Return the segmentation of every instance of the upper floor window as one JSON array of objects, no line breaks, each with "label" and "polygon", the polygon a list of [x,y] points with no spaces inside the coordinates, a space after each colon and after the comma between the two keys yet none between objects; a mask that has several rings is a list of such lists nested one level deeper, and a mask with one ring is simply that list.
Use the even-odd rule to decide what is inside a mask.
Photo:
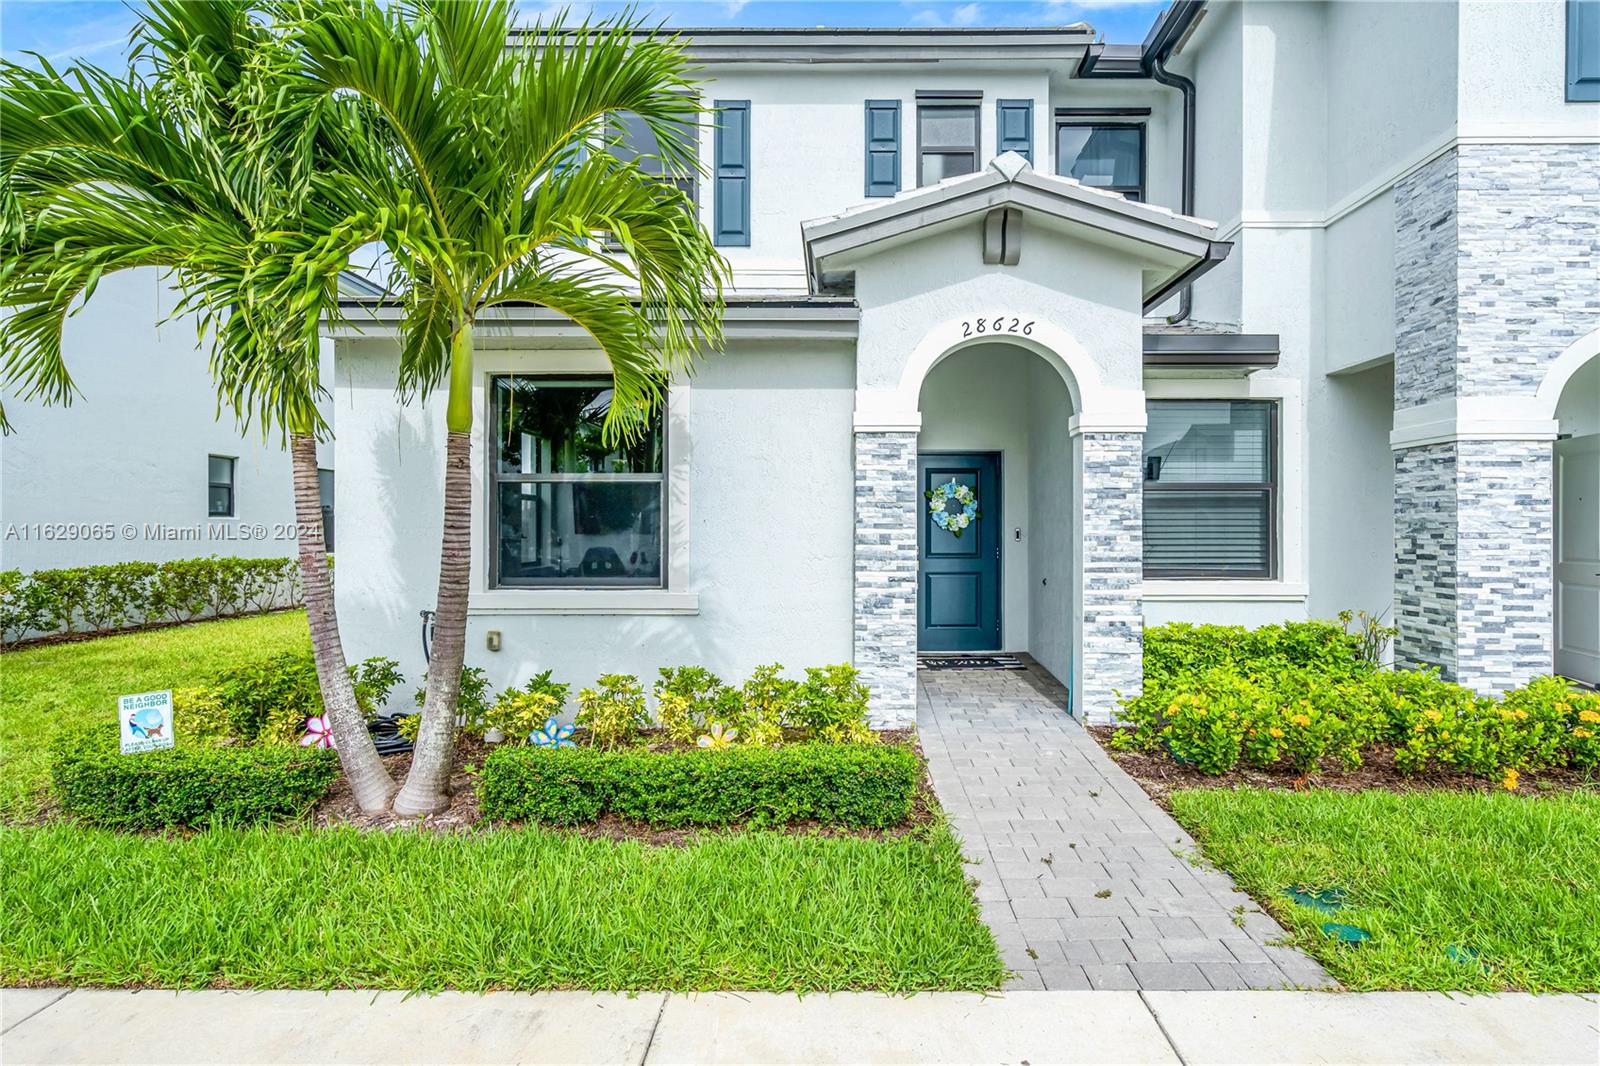
[{"label": "upper floor window", "polygon": [[1144,573],[1150,577],[1268,578],[1276,574],[1277,406],[1271,401],[1185,400],[1148,402],[1144,452]]},{"label": "upper floor window", "polygon": [[663,574],[663,437],[659,410],[648,432],[635,442],[614,448],[602,442],[602,426],[613,397],[610,377],[551,377],[507,375],[491,379],[495,439],[491,457],[489,505],[493,543],[491,584],[501,587],[661,587]]},{"label": "upper floor window", "polygon": [[1090,123],[1062,122],[1056,126],[1057,174],[1075,179],[1086,185],[1122,194],[1132,200],[1144,200],[1145,126],[1141,123]]},{"label": "upper floor window", "polygon": [[[662,147],[656,135],[640,116],[630,112],[620,112],[613,115],[610,120],[619,139],[612,149],[612,154],[621,161],[637,161],[644,173],[659,176],[680,188],[693,201],[698,203],[698,176],[692,168],[670,168],[663,158]],[[691,120],[673,124],[673,135],[692,157],[697,155],[697,130]]]},{"label": "upper floor window", "polygon": [[208,517],[235,517],[235,481],[236,459],[231,457],[212,455],[208,457]]},{"label": "upper floor window", "polygon": [[977,172],[979,165],[979,146],[981,93],[965,91],[918,91],[918,186],[935,184],[948,178]]}]

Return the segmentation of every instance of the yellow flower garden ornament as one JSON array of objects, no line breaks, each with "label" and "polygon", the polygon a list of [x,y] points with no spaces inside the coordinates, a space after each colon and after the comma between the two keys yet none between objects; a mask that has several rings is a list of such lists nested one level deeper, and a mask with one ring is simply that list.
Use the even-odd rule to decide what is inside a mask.
[{"label": "yellow flower garden ornament", "polygon": [[738,735],[738,730],[734,728],[725,729],[721,723],[713,723],[709,728],[708,733],[700,736],[697,741],[697,745],[703,749],[724,749],[732,746]]}]

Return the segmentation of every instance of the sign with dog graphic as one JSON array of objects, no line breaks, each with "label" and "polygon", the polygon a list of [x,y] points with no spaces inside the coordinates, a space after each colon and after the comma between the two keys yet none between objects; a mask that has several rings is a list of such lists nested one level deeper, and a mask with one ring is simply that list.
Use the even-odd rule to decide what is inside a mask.
[{"label": "sign with dog graphic", "polygon": [[122,754],[138,753],[174,747],[172,693],[168,690],[119,696],[118,705]]}]

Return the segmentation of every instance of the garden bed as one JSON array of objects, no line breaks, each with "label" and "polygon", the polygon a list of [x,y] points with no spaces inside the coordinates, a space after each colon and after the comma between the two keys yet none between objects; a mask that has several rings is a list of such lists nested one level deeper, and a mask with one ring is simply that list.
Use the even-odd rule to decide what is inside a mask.
[{"label": "garden bed", "polygon": [[[451,777],[451,807],[445,811],[420,817],[396,815],[391,810],[372,814],[361,811],[345,778],[337,779],[313,812],[312,821],[321,828],[348,827],[363,830],[386,830],[410,828],[444,832],[481,829],[494,825],[483,818],[476,786],[485,757],[494,748],[469,735],[457,742]],[[765,831],[801,836],[848,837],[863,839],[896,839],[927,830],[943,817],[912,731],[885,731],[879,734],[883,744],[910,746],[917,753],[919,770],[910,816],[896,825],[881,828],[830,825],[810,818],[767,827]],[[551,827],[549,831],[593,839],[632,841],[654,846],[686,846],[709,835],[750,831],[753,827],[741,821],[721,826],[687,826],[665,827],[613,814],[604,814],[595,820],[564,827]],[[383,762],[395,780],[402,780],[410,765],[411,753],[386,756]],[[659,753],[694,750],[689,746],[652,736],[645,741],[646,750]]]},{"label": "garden bed", "polygon": [[[1312,788],[1343,792],[1375,790],[1403,793],[1444,790],[1465,792],[1494,793],[1506,791],[1502,782],[1459,772],[1434,769],[1406,774],[1395,768],[1394,750],[1377,745],[1361,752],[1361,765],[1352,770],[1332,769],[1306,776],[1286,763],[1263,770],[1240,765],[1225,774],[1206,774],[1191,766],[1181,766],[1165,753],[1122,750],[1111,744],[1124,726],[1090,726],[1089,731],[1110,757],[1160,804],[1170,810],[1170,797],[1175,791],[1199,788],[1250,788],[1298,791]],[[1595,771],[1549,768],[1519,773],[1516,792],[1529,795],[1561,794],[1600,787],[1600,777]]]}]

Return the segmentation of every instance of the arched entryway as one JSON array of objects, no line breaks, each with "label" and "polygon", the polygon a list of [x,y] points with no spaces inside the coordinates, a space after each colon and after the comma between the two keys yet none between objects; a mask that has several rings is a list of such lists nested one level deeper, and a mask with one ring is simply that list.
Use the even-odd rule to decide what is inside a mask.
[{"label": "arched entryway", "polygon": [[1077,524],[1071,419],[1076,410],[1066,378],[1047,356],[1005,341],[988,341],[953,351],[935,365],[922,381],[918,404],[922,417],[918,441],[919,493],[924,501],[919,520],[918,652],[1026,652],[1063,683],[1070,681],[1077,612],[1074,560]]},{"label": "arched entryway", "polygon": [[[1017,522],[1001,518],[1001,642],[1005,642],[1004,544],[1029,550],[1025,587],[1013,589],[1013,627],[1026,616],[1029,648],[1071,691],[1073,712],[1089,722],[1111,721],[1119,698],[1138,693],[1142,680],[1142,522],[1141,463],[1144,410],[1142,389],[1104,383],[1098,365],[1072,336],[1044,319],[1018,315],[1018,334],[1000,337],[978,335],[973,319],[956,318],[937,325],[923,335],[894,387],[857,390],[855,439],[856,507],[855,662],[875,694],[875,712],[886,721],[909,721],[914,714],[919,606],[919,527],[928,512],[918,457],[924,443],[983,451],[981,437],[961,435],[961,422],[971,420],[959,397],[985,379],[984,363],[1012,367],[1012,389],[985,402],[1001,417],[1022,418],[1050,427],[1027,445],[1039,458],[1028,465],[1029,525],[1052,527],[1036,548],[1026,532],[1017,542]],[[952,389],[942,385],[941,365],[951,360]]]}]

